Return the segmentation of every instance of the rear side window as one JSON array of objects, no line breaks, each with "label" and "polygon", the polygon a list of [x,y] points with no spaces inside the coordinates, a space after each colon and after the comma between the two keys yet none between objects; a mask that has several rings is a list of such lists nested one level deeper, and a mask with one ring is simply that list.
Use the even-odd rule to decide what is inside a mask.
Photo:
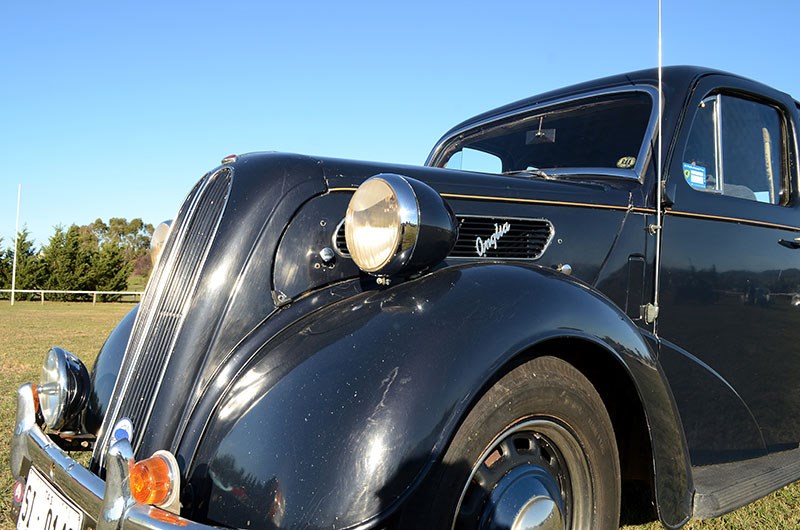
[{"label": "rear side window", "polygon": [[782,115],[778,109],[770,105],[742,98],[720,94],[704,99],[696,111],[683,157],[683,170],[686,181],[693,189],[759,202],[784,205],[788,202],[787,175],[784,152],[784,128]]}]

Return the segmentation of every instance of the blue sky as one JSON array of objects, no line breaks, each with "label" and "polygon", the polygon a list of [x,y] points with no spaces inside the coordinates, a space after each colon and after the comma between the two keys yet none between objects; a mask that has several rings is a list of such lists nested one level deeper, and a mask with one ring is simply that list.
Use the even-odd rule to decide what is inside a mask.
[{"label": "blue sky", "polygon": [[[421,164],[440,135],[457,122],[482,111],[553,88],[606,75],[656,66],[657,1],[640,1],[406,1],[270,2],[266,1],[188,2],[63,2],[7,0],[0,5],[0,96],[3,128],[0,134],[0,247],[13,242],[18,184],[22,184],[21,222],[40,246],[46,243],[55,225],[86,224],[97,218],[140,217],[152,224],[172,217],[194,181],[228,154],[265,150]],[[795,60],[800,3],[793,0],[696,0],[664,0],[664,64],[703,64],[748,76],[800,97],[800,73]]]}]

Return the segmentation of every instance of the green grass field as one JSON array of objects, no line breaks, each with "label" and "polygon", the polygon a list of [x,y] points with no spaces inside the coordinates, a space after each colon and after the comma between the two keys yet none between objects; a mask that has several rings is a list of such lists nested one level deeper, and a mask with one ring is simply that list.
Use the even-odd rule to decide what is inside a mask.
[{"label": "green grass field", "polygon": [[[9,442],[13,427],[16,389],[22,382],[38,380],[41,363],[48,348],[57,345],[75,353],[90,367],[106,336],[120,318],[132,308],[132,304],[101,304],[48,302],[43,305],[35,302],[19,302],[13,307],[6,301],[0,303],[0,411],[0,530],[11,530],[15,523],[11,518],[10,511],[13,481],[8,464]],[[800,485],[796,484],[783,489],[760,501],[715,520],[690,522],[685,528],[692,530],[760,529],[764,530],[800,528]],[[627,530],[654,530],[662,527],[659,523],[622,526]]]},{"label": "green grass field", "polygon": [[10,530],[15,526],[10,514],[13,481],[8,464],[10,437],[12,433],[16,406],[16,390],[21,383],[39,380],[39,372],[47,350],[52,346],[60,346],[76,354],[90,367],[105,338],[119,319],[132,309],[132,304],[99,304],[93,307],[91,303],[69,303],[47,302],[43,305],[36,302],[18,302],[12,307],[8,301],[0,302],[0,406],[0,530]]}]

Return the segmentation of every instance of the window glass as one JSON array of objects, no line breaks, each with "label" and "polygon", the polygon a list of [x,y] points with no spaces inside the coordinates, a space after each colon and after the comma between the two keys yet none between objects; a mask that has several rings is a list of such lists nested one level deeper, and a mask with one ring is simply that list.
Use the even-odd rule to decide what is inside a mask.
[{"label": "window glass", "polygon": [[731,97],[724,97],[723,104],[722,139],[724,180],[723,191],[726,195],[738,193],[749,196],[751,192],[755,200],[775,204],[781,202],[781,195],[783,168],[781,152],[781,118],[779,112],[773,107],[747,100]]},{"label": "window glass", "polygon": [[683,157],[683,174],[688,184],[696,190],[718,193],[743,199],[774,204],[786,204],[785,171],[782,153],[782,119],[779,111],[772,106],[737,97],[717,95],[704,100],[696,111]]},{"label": "window glass", "polygon": [[490,173],[502,173],[502,163],[499,157],[489,153],[475,149],[465,148],[452,155],[448,161],[445,167],[453,169],[462,169],[479,172]]},{"label": "window glass", "polygon": [[720,183],[717,177],[719,173],[719,157],[716,131],[718,122],[717,115],[717,97],[712,97],[704,100],[697,109],[691,128],[688,142],[683,157],[683,168],[684,176],[688,184],[694,188],[704,191],[721,191]]},{"label": "window glass", "polygon": [[[596,168],[631,169],[635,166],[644,141],[653,108],[652,98],[647,92],[633,91],[601,95],[580,99],[487,124],[461,135],[445,147],[443,159],[436,161],[435,165],[479,171],[499,173],[522,172],[531,170]],[[468,164],[467,155],[469,151],[485,155],[475,159],[475,166]]]}]

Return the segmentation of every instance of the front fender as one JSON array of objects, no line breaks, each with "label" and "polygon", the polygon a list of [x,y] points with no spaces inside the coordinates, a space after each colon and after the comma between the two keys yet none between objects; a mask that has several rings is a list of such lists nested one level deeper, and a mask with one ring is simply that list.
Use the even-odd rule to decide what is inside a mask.
[{"label": "front fender", "polygon": [[256,332],[239,347],[254,351],[249,364],[237,374],[209,421],[190,472],[196,515],[227,526],[267,528],[345,528],[376,523],[402,503],[445,449],[473,402],[510,360],[533,345],[555,337],[582,337],[602,346],[622,362],[639,391],[647,417],[654,454],[657,497],[662,520],[669,524],[683,522],[691,511],[689,463],[675,406],[657,361],[633,323],[601,295],[585,285],[547,269],[513,264],[475,264],[447,268],[381,291],[368,292],[328,306],[301,319],[271,339]]}]

